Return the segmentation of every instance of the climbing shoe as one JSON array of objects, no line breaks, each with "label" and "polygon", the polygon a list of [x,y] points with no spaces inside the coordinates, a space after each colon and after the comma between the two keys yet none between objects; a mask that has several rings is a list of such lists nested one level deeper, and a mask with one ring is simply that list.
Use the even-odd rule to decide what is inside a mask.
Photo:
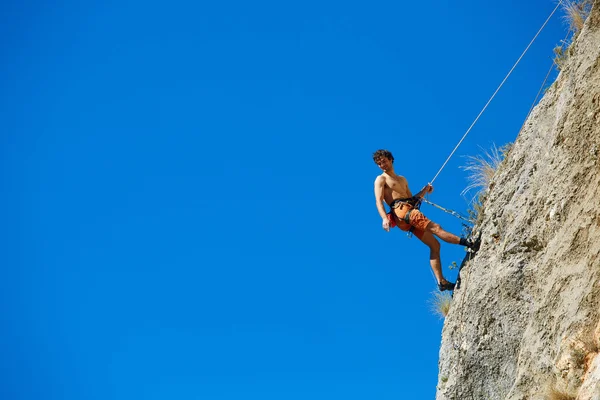
[{"label": "climbing shoe", "polygon": [[438,287],[441,292],[448,290],[453,291],[455,287],[455,283],[454,283],[446,281],[438,284]]},{"label": "climbing shoe", "polygon": [[462,238],[461,236],[459,244],[468,248],[473,252],[477,252],[479,250],[481,242],[480,239],[474,240],[471,238]]}]

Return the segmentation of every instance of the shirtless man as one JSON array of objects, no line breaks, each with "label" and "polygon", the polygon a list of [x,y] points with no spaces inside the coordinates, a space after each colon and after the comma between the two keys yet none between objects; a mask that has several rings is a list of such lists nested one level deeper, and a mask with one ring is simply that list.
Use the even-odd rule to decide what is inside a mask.
[{"label": "shirtless man", "polygon": [[[435,276],[440,291],[453,290],[455,284],[448,281],[443,277],[440,255],[440,242],[434,237],[436,236],[448,243],[463,245],[476,250],[476,244],[470,241],[443,230],[440,225],[429,220],[418,210],[414,208],[417,199],[433,191],[432,185],[428,184],[414,196],[409,189],[407,180],[402,176],[397,175],[394,171],[393,164],[394,159],[390,151],[384,150],[378,150],[373,155],[373,159],[383,172],[375,181],[375,193],[377,209],[382,219],[382,228],[389,232],[390,227],[398,226],[401,230],[410,231],[430,248],[430,264]],[[384,200],[390,207],[390,213],[385,213]]]}]

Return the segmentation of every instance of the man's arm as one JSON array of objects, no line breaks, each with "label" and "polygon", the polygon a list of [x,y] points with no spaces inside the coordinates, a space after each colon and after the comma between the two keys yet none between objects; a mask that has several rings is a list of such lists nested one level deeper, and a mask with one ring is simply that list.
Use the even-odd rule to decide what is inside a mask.
[{"label": "man's arm", "polygon": [[433,186],[429,183],[414,196],[416,197],[422,198],[426,195],[425,194],[433,192]]},{"label": "man's arm", "polygon": [[374,188],[376,201],[376,205],[379,213],[382,219],[382,228],[387,231],[389,231],[389,220],[388,220],[384,205],[384,194],[385,180],[382,176],[378,176],[375,181],[375,186]]}]

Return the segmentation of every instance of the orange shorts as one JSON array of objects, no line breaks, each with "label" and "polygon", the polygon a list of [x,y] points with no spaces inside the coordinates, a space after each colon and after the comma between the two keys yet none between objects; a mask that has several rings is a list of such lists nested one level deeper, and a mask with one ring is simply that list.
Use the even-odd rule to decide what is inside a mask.
[{"label": "orange shorts", "polygon": [[[392,210],[387,215],[390,222],[390,227],[395,227],[395,226],[404,231],[411,231],[416,236],[421,239],[430,221],[424,214],[410,206],[404,205]],[[412,210],[409,217],[409,223],[406,223],[403,219],[409,210]]]}]

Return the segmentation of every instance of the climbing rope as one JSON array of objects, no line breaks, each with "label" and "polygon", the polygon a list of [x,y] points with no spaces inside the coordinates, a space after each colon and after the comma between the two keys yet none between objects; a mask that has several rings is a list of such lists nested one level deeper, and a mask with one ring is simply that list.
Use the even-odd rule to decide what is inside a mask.
[{"label": "climbing rope", "polygon": [[[555,62],[553,61],[536,96],[524,120],[520,130],[519,133],[521,132],[526,122],[534,108],[539,98],[554,67]],[[570,28],[562,42],[563,43],[565,43],[572,31]]]},{"label": "climbing rope", "polygon": [[451,153],[438,171],[434,177],[430,182],[433,183],[438,176],[444,168],[448,162],[462,143],[473,127],[477,122],[501,88],[534,42],[545,27],[551,18],[562,3],[563,0],[559,0],[558,4],[556,6],[550,15],[547,19],[518,59],[505,77],[491,97],[478,115],[462,137]]},{"label": "climbing rope", "polygon": [[473,220],[466,217],[455,211],[448,209],[447,209],[432,202],[424,198],[421,200],[447,213],[452,215],[457,218],[461,219],[470,223],[474,223],[474,221]]},{"label": "climbing rope", "polygon": [[[525,123],[529,117],[536,103],[539,98],[554,67],[554,61],[544,79],[529,110],[521,127],[520,131],[522,130]],[[425,198],[421,200],[441,210],[458,218],[473,224],[473,220],[468,218],[453,210],[447,209],[432,202]],[[525,51],[523,53],[517,62],[503,81],[500,86],[504,83],[512,71],[516,66],[527,50],[555,12],[562,1],[561,0],[557,6],[540,29]],[[434,179],[437,177],[455,151],[477,121],[476,119],[459,143],[448,158]],[[569,30],[563,42],[565,42],[572,31]],[[485,109],[485,106],[484,108],[477,118],[479,118]],[[500,87],[499,87],[492,97],[493,98],[498,91]],[[486,104],[486,108],[491,101],[491,100]]]},{"label": "climbing rope", "polygon": [[[559,0],[559,1],[554,9],[533,38],[523,52],[509,71],[483,108],[457,144],[443,164],[430,182],[431,185],[437,178],[463,141],[470,132],[481,116],[512,73],[521,60],[555,13],[564,0]],[[473,224],[474,221],[463,216],[457,212],[440,206],[424,198],[421,200],[437,208],[458,218]],[[466,257],[459,269],[459,274],[457,278],[457,290],[460,286],[460,273],[466,259]],[[430,270],[433,279],[437,284],[437,280],[432,270]],[[467,255],[469,262],[472,257],[472,253],[469,251]],[[534,101],[534,105],[542,89],[541,87]],[[550,73],[551,69],[547,75],[542,86],[544,85]],[[471,231],[468,235],[472,235],[474,226],[471,226]],[[533,104],[528,113],[528,117],[533,108]],[[412,235],[408,232],[409,237]]]},{"label": "climbing rope", "polygon": [[529,117],[545,85],[550,74],[554,68],[554,62],[553,62],[549,69],[543,82],[531,106],[526,116],[520,131],[519,130],[519,134],[525,123]]}]

